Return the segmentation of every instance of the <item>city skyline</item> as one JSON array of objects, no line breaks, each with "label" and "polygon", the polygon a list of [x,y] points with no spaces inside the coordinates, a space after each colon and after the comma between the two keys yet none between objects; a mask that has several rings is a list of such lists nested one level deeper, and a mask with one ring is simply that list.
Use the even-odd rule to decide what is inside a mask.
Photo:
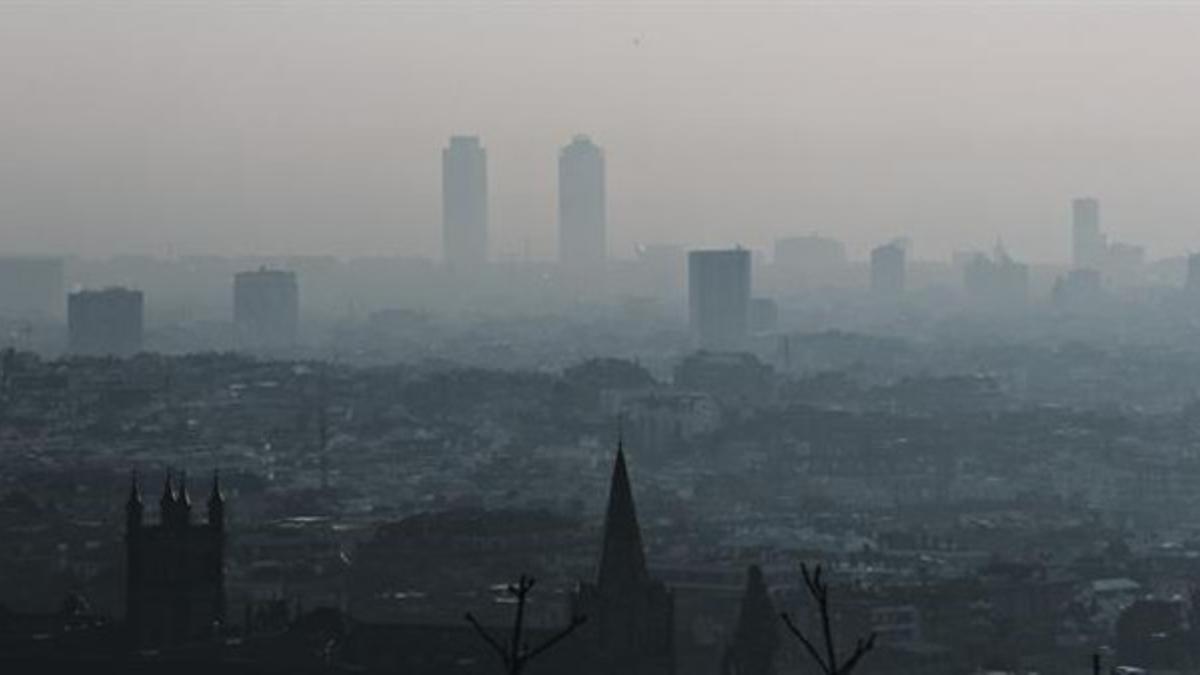
[{"label": "city skyline", "polygon": [[662,6],[614,13],[594,4],[548,7],[406,11],[401,7],[355,5],[334,13],[315,4],[250,12],[232,2],[177,8],[131,0],[118,12],[104,6],[5,6],[0,24],[0,92],[8,102],[0,173],[0,242],[11,252],[82,254],[379,253],[436,257],[441,249],[437,155],[449,134],[476,133],[489,148],[493,181],[491,230],[495,257],[553,258],[556,250],[555,153],[564,140],[581,131],[602,140],[608,156],[610,252],[627,257],[637,242],[766,248],[776,238],[814,233],[841,238],[856,258],[894,236],[912,236],[916,258],[946,258],[954,249],[979,248],[1001,235],[1016,257],[1036,262],[1066,258],[1070,235],[1058,229],[1069,197],[1090,194],[1103,198],[1110,235],[1146,244],[1152,257],[1193,248],[1200,207],[1190,198],[1191,159],[1200,149],[1196,98],[1186,94],[1200,12],[1181,6],[1103,6],[787,5],[750,12],[673,12]]}]

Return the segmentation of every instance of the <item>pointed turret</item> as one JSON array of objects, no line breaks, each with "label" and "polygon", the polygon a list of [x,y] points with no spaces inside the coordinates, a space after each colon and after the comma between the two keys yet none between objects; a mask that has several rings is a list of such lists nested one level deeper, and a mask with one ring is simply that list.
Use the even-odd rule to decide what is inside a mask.
[{"label": "pointed turret", "polygon": [[221,492],[219,481],[219,471],[214,469],[212,487],[207,501],[208,515],[208,524],[213,527],[222,527],[224,520],[224,498]]},{"label": "pointed turret", "polygon": [[775,656],[779,646],[778,615],[772,602],[761,569],[755,564],[748,569],[747,580],[736,627],[726,657],[725,671],[742,675],[771,675],[774,671]]},{"label": "pointed turret", "polygon": [[163,492],[160,498],[160,521],[165,525],[173,521],[176,509],[176,495],[171,480],[171,474],[169,469],[165,476],[164,483]]},{"label": "pointed turret", "polygon": [[186,472],[181,472],[178,483],[177,508],[178,526],[185,527],[189,524],[192,506],[187,487],[187,476]]},{"label": "pointed turret", "polygon": [[144,506],[141,497],[138,478],[136,471],[131,474],[131,481],[129,494],[125,506],[126,516],[127,532],[133,531],[141,527],[144,510]]},{"label": "pointed turret", "polygon": [[620,441],[612,476],[604,529],[604,536],[597,583],[600,588],[645,584],[649,576],[622,444]]}]

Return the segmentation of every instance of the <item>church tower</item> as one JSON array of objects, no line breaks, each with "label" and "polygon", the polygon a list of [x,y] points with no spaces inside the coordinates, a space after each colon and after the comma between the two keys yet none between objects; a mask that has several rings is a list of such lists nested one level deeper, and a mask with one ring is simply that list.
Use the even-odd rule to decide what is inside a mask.
[{"label": "church tower", "polygon": [[669,589],[649,576],[623,448],[619,443],[611,481],[599,567],[595,582],[580,584],[574,599],[574,612],[587,616],[588,620],[581,630],[587,656],[584,667],[596,675],[674,675],[674,601]]},{"label": "church tower", "polygon": [[151,525],[144,523],[144,510],[136,474],[133,479],[126,506],[126,625],[132,646],[136,648],[175,646],[206,638],[218,630],[224,621],[224,503],[216,476],[208,503],[208,517],[205,523],[191,523],[191,504],[185,477],[181,475],[176,487],[168,473],[159,503],[160,507],[159,523]]}]

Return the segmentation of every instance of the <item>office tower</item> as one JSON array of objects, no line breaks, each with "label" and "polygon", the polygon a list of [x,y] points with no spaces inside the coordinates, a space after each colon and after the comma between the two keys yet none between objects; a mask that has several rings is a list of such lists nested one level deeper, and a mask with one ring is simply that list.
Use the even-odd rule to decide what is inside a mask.
[{"label": "office tower", "polygon": [[1106,239],[1100,228],[1100,204],[1096,198],[1078,198],[1072,202],[1072,230],[1073,266],[1077,268],[1101,269],[1104,265],[1108,247]]},{"label": "office tower", "polygon": [[674,597],[663,583],[651,577],[646,561],[623,449],[619,446],[611,480],[599,568],[594,582],[581,583],[573,598],[573,614],[588,617],[579,634],[581,660],[578,665],[586,675],[671,675],[675,672],[674,649]]},{"label": "office tower", "polygon": [[114,287],[101,290],[83,290],[72,293],[68,299],[68,324],[69,348],[72,353],[81,355],[126,357],[141,352],[143,337],[143,295],[141,291]]},{"label": "office tower", "polygon": [[898,242],[893,242],[886,245],[878,247],[872,250],[870,262],[870,283],[872,293],[878,297],[897,297],[904,294],[906,277],[906,255],[905,248]]},{"label": "office tower", "polygon": [[1200,254],[1190,254],[1187,259],[1187,274],[1185,284],[1185,289],[1189,295],[1200,296]]},{"label": "office tower", "polygon": [[811,286],[830,283],[837,280],[838,276],[844,272],[847,266],[847,257],[844,245],[839,240],[815,235],[779,239],[775,242],[774,255],[774,266],[777,273],[776,282],[788,286],[802,285]]},{"label": "office tower", "polygon": [[163,647],[190,644],[213,639],[213,629],[225,624],[224,567],[224,499],[215,475],[207,502],[205,522],[192,522],[192,507],[184,476],[175,485],[168,475],[160,501],[159,523],[144,523],[144,506],[136,476],[133,481],[126,504],[126,625],[132,647]]},{"label": "office tower", "polygon": [[443,223],[444,259],[447,265],[463,273],[470,272],[487,261],[488,255],[487,175],[485,150],[476,136],[453,136],[443,152],[442,162],[443,174]]},{"label": "office tower", "polygon": [[749,250],[738,249],[691,251],[688,258],[689,294],[689,317],[692,331],[702,349],[717,350],[737,350],[743,348],[748,331],[750,297],[751,293],[751,256]]},{"label": "office tower", "polygon": [[234,322],[239,344],[246,347],[269,348],[281,348],[293,346],[297,340],[299,316],[299,292],[295,272],[260,268],[259,270],[237,273],[234,282]]},{"label": "office tower", "polygon": [[586,136],[578,135],[560,152],[558,168],[559,230],[559,261],[568,273],[594,273],[602,268],[606,255],[606,213],[605,160],[603,151]]},{"label": "office tower", "polygon": [[61,259],[29,257],[0,257],[0,316],[25,319],[61,317],[64,282],[63,263]]}]

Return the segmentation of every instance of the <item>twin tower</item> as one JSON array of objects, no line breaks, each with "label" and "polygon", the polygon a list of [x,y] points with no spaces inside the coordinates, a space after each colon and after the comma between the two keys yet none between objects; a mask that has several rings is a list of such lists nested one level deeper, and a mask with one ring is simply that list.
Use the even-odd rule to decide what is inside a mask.
[{"label": "twin tower", "polygon": [[155,525],[144,521],[144,507],[137,475],[133,477],[126,507],[126,595],[127,629],[134,648],[180,645],[214,634],[225,621],[224,569],[225,502],[215,473],[207,503],[207,518],[202,522],[193,522],[191,501],[184,474],[175,482],[168,473],[159,502],[160,519]]}]

